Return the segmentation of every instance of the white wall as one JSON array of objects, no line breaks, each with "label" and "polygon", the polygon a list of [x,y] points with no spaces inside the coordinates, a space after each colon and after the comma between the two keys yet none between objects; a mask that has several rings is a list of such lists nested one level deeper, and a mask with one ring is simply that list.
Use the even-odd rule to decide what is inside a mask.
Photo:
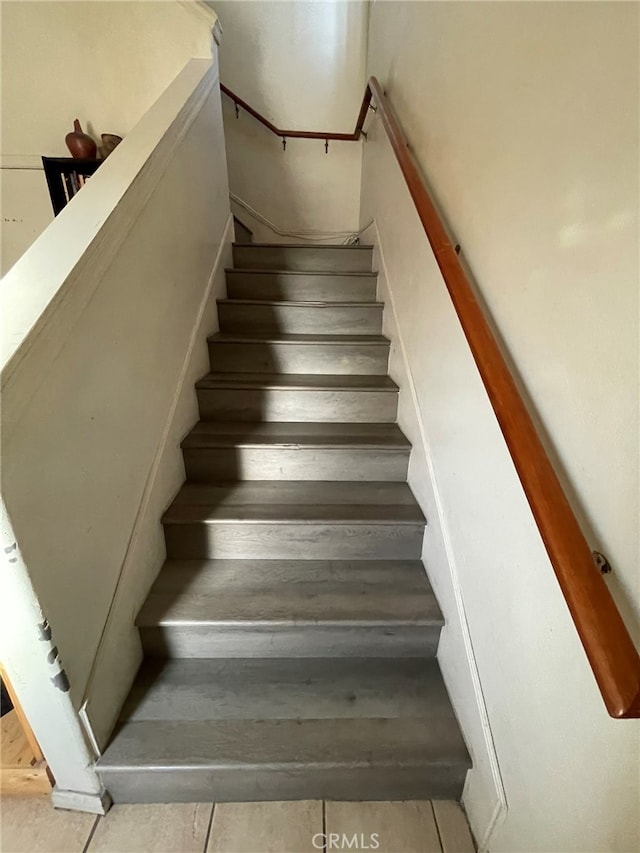
[{"label": "white wall", "polygon": [[2,70],[2,125],[0,162],[2,183],[2,275],[7,271],[53,218],[40,156],[70,156],[63,140],[78,116],[84,129],[98,141],[105,131],[125,136],[192,57],[210,57],[213,16],[205,7],[193,2],[141,0],[106,2],[83,0],[79,2],[28,2],[5,0],[0,3]]},{"label": "white wall", "polygon": [[[215,296],[224,292],[224,267],[230,260],[231,224],[217,66],[209,60],[192,60],[82,191],[70,203],[2,281],[3,498],[32,583],[57,645],[75,709],[82,707],[99,747],[104,743],[142,656],[133,621],[165,556],[160,516],[185,477],[178,443],[197,419],[194,381],[207,370],[206,334],[216,330]],[[32,723],[38,737],[38,719]]]},{"label": "white wall", "polygon": [[74,791],[75,806],[83,805],[81,810],[104,813],[108,800],[93,766],[93,754],[85,738],[83,728],[70,700],[63,668],[45,616],[30,578],[3,501],[0,499],[0,550],[2,565],[0,580],[0,654],[4,671],[10,673],[13,689],[20,698],[21,708],[29,720],[35,722],[38,732],[38,742],[51,770],[55,769],[56,787],[61,791]]},{"label": "white wall", "polygon": [[[637,631],[640,593],[638,570],[638,149],[638,4],[596,3],[374,3],[371,13],[368,73],[377,75],[387,92],[513,360],[593,545],[608,554],[615,570],[610,585],[632,629]],[[465,803],[478,839],[484,841],[504,784],[508,809],[487,844],[492,851],[630,851],[639,845],[638,786],[639,723],[609,719],[552,571],[496,421],[395,160],[378,121],[372,121],[364,156],[361,222],[376,219],[384,289],[391,293],[384,326],[396,338],[395,375],[407,377],[399,418],[415,444],[409,479],[428,514],[424,559],[447,620],[438,656],[475,762],[465,790]],[[483,705],[491,725],[490,734],[482,729]],[[491,767],[492,751],[501,774]],[[413,385],[415,405],[406,395]]]},{"label": "white wall", "polygon": [[[224,32],[220,53],[221,78],[224,83],[279,128],[343,132],[353,131],[364,91],[368,2],[329,2],[249,2],[230,0],[213,3]],[[358,230],[361,142],[331,142],[326,155],[323,141],[290,139],[284,152],[281,141],[243,111],[236,120],[233,104],[224,97],[225,130],[231,191],[283,231],[353,232]],[[255,230],[254,239],[292,240],[268,232],[245,211],[236,210],[242,221]],[[333,242],[340,242],[342,235],[337,234]]]}]

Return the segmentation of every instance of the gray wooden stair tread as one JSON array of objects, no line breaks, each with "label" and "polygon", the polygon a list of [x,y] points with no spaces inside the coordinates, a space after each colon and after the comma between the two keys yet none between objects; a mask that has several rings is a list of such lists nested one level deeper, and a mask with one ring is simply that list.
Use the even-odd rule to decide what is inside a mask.
[{"label": "gray wooden stair tread", "polygon": [[264,248],[287,249],[298,249],[307,250],[311,248],[314,250],[334,250],[338,249],[371,251],[374,245],[356,244],[323,244],[319,245],[315,244],[304,244],[298,243],[294,244],[262,242],[253,242],[250,244],[245,244],[233,242],[232,246],[244,249],[249,248],[257,249]]},{"label": "gray wooden stair tread", "polygon": [[271,276],[275,275],[280,276],[284,275],[299,276],[326,276],[330,277],[334,276],[359,278],[363,277],[377,279],[378,272],[366,271],[343,271],[345,272],[326,270],[300,270],[261,268],[243,267],[225,268],[226,275],[264,275]]},{"label": "gray wooden stair tread", "polygon": [[269,299],[251,299],[221,298],[217,300],[217,305],[275,306],[279,308],[288,306],[308,308],[315,308],[321,310],[325,308],[334,309],[354,308],[358,309],[369,308],[376,308],[382,310],[384,306],[382,302],[370,301],[365,302],[361,301],[356,302],[338,301],[312,300],[291,300]]},{"label": "gray wooden stair tread", "polygon": [[399,507],[371,505],[310,505],[280,504],[276,505],[254,504],[224,506],[195,504],[175,505],[169,508],[162,519],[164,523],[176,524],[254,523],[266,522],[273,524],[307,523],[312,524],[356,524],[360,523],[373,524],[424,524],[424,518],[418,507],[400,506]]},{"label": "gray wooden stair tread", "polygon": [[206,659],[146,659],[120,716],[121,721],[166,720],[374,718],[417,717],[428,718],[453,714],[436,659],[401,658]]},{"label": "gray wooden stair tread", "polygon": [[343,334],[339,335],[321,334],[306,334],[251,332],[242,333],[217,333],[207,338],[210,342],[247,344],[248,343],[297,344],[333,344],[337,345],[352,344],[362,345],[361,344],[389,346],[389,339],[381,335],[369,335]]},{"label": "gray wooden stair tread", "polygon": [[314,523],[348,524],[352,522],[412,524],[425,524],[425,519],[407,484],[398,482],[308,481],[284,481],[245,481],[213,484],[200,484],[188,483],[183,486],[163,517],[165,523],[225,522]]},{"label": "gray wooden stair tread", "polygon": [[181,443],[184,449],[239,447],[249,447],[324,448],[328,447],[345,448],[373,448],[381,451],[402,449],[409,451],[411,444],[396,424],[326,423],[290,423],[269,422],[265,423],[237,422],[208,422],[200,421]]},{"label": "gray wooden stair tread", "polygon": [[[266,267],[287,267],[284,254],[280,252],[281,262],[272,256],[270,264],[252,261],[244,265],[244,270],[226,271],[227,290],[226,297],[235,300],[271,300],[300,302],[355,303],[371,303],[376,301],[377,277],[375,273],[358,269],[358,255],[355,256],[355,270],[352,256],[350,267],[354,272],[346,271],[342,273],[338,271],[340,255],[334,256],[333,270],[320,263],[316,264],[308,257],[307,271],[293,269],[279,270]],[[251,270],[252,263],[261,269]]]},{"label": "gray wooden stair tread", "polygon": [[330,270],[340,274],[351,270],[372,272],[373,254],[373,247],[358,245],[315,245],[268,243],[255,243],[250,245],[234,244],[232,248],[233,265],[241,268],[284,269],[305,271]]},{"label": "gray wooden stair tread", "polygon": [[324,584],[335,586],[341,583],[346,589],[350,583],[362,587],[363,582],[382,588],[388,585],[434,596],[421,560],[403,560],[355,559],[351,560],[275,559],[229,559],[178,559],[166,561],[152,589],[181,591],[189,584],[198,583],[203,588],[219,590],[221,585],[229,583],[229,589],[246,590],[250,585],[253,590],[265,591],[279,584],[301,584],[314,585],[318,589]]},{"label": "gray wooden stair tread", "polygon": [[420,561],[392,562],[378,567],[375,561],[350,561],[343,567],[339,561],[274,561],[274,566],[261,571],[227,561],[176,561],[165,564],[138,617],[137,626],[172,625],[224,625],[249,623],[254,626],[299,625],[443,625],[441,613]]},{"label": "gray wooden stair tread", "polygon": [[196,389],[234,388],[311,390],[350,391],[397,391],[398,387],[388,376],[378,375],[275,374],[231,373],[210,373],[196,383]]},{"label": "gray wooden stair tread", "polygon": [[360,504],[397,506],[401,505],[418,506],[407,483],[391,482],[323,481],[266,481],[258,481],[221,483],[208,485],[186,483],[180,490],[172,505],[219,505],[266,504],[345,505]]},{"label": "gray wooden stair tread", "polygon": [[113,741],[98,762],[98,769],[134,771],[140,768],[159,769],[266,767],[270,769],[370,767],[390,768],[430,765],[469,765],[469,757],[455,718],[446,716],[433,718],[367,719],[304,719],[189,721],[155,721],[125,722],[117,732]]}]

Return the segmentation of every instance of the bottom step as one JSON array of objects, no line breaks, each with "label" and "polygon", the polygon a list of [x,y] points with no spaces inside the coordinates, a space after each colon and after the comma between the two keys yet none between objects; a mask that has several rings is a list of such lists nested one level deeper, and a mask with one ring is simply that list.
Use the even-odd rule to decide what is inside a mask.
[{"label": "bottom step", "polygon": [[96,767],[114,802],[217,802],[315,799],[354,800],[460,799],[470,760],[435,661],[316,659],[312,660],[230,661],[191,660],[146,664],[123,711],[124,718],[110,745]]},{"label": "bottom step", "polygon": [[[284,720],[197,722],[162,722],[130,724],[118,737],[119,749],[110,756],[111,766],[103,764],[97,769],[114,802],[231,802],[310,799],[353,800],[460,799],[468,764],[467,755],[459,736],[455,745],[451,742],[450,723],[440,720],[405,719],[343,720]],[[154,743],[158,754],[150,761],[148,751]]]}]

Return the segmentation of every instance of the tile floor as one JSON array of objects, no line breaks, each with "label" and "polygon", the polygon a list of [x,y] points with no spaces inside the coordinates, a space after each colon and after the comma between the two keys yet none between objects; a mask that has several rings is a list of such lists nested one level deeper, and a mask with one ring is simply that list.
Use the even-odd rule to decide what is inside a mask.
[{"label": "tile floor", "polygon": [[474,853],[474,846],[463,812],[457,803],[447,801],[421,802],[325,802],[319,801],[207,804],[116,805],[105,817],[54,810],[45,796],[18,797],[4,796],[1,802],[0,829],[0,852],[5,853],[168,853],[315,853],[319,851],[376,851],[380,853]]}]

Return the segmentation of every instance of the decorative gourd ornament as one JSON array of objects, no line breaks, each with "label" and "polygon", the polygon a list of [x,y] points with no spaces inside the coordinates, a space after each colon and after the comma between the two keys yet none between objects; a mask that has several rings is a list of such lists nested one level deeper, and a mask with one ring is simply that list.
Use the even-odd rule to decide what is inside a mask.
[{"label": "decorative gourd ornament", "polygon": [[73,158],[80,159],[96,159],[97,147],[95,141],[87,134],[83,132],[79,120],[75,118],[74,123],[74,131],[67,134],[65,140],[67,146]]},{"label": "decorative gourd ornament", "polygon": [[107,157],[115,148],[122,141],[122,137],[114,134],[104,133],[101,134],[102,144],[100,151],[103,159]]}]

